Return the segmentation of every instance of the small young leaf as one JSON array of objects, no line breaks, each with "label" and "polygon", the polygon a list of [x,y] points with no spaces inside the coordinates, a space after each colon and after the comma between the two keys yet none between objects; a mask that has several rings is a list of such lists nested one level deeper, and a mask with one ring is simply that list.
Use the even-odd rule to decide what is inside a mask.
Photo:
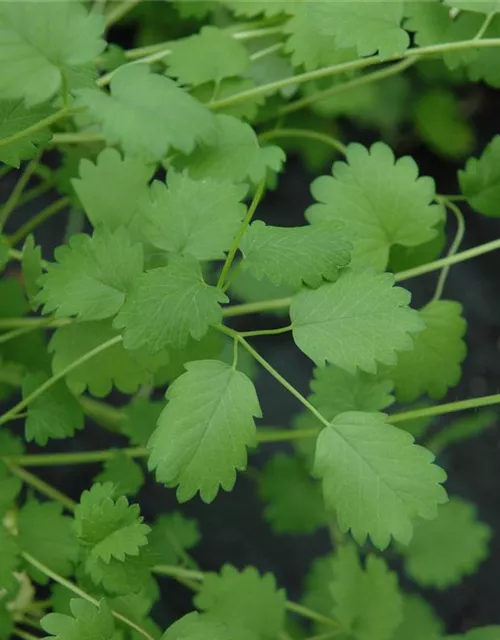
[{"label": "small young leaf", "polygon": [[182,348],[190,335],[195,339],[199,340],[205,335],[210,325],[216,325],[222,321],[222,312],[220,303],[227,302],[228,298],[216,288],[204,283],[199,263],[190,257],[184,257],[174,254],[170,258],[167,266],[148,271],[134,280],[131,291],[114,324],[118,329],[124,329],[124,344],[127,349],[144,348],[152,355],[166,348]]},{"label": "small young leaf", "polygon": [[383,414],[352,412],[338,415],[329,427],[320,432],[317,444],[313,471],[316,476],[323,479],[323,489],[327,508],[336,510],[341,531],[351,530],[353,536],[359,544],[364,544],[368,534],[376,547],[383,549],[389,544],[391,536],[406,545],[412,537],[413,521],[417,515],[427,519],[436,517],[436,507],[447,500],[446,492],[440,483],[444,482],[446,475],[442,469],[433,464],[434,457],[430,452],[414,443],[411,435],[389,424]]},{"label": "small young leaf", "polygon": [[151,529],[143,523],[143,519],[140,515],[138,505],[130,505],[124,495],[114,501],[114,486],[110,483],[105,484],[94,484],[91,489],[83,492],[75,512],[75,531],[82,545],[89,547],[91,560],[100,559],[109,564],[111,557],[123,562],[127,556],[137,556],[141,547],[147,544],[147,535]]},{"label": "small young leaf", "polygon": [[426,327],[425,330],[415,336],[413,350],[399,354],[397,364],[391,376],[395,384],[396,397],[399,401],[412,402],[427,392],[432,399],[441,399],[449,388],[459,383],[461,375],[461,363],[465,359],[467,350],[463,339],[466,329],[466,322],[462,315],[462,306],[454,301],[437,300],[426,305],[419,313]]},{"label": "small young leaf", "polygon": [[[63,439],[73,436],[77,430],[84,429],[84,416],[83,411],[77,400],[69,391],[64,381],[58,381],[29,404],[25,428],[25,437],[28,442],[34,441],[41,446],[45,446],[49,439]],[[23,382],[23,398],[27,397],[47,381],[48,376],[43,373],[25,375]]]},{"label": "small young leaf", "polygon": [[474,158],[468,159],[465,170],[459,171],[459,180],[462,191],[471,206],[479,212],[492,217],[500,217],[500,136],[496,136],[488,145],[479,159]]},{"label": "small young leaf", "polygon": [[116,496],[122,494],[130,496],[136,495],[144,483],[144,475],[141,466],[129,457],[122,453],[118,450],[115,455],[105,462],[103,470],[94,478],[94,482],[103,483],[111,483],[114,487],[114,492]]},{"label": "small young leaf", "polygon": [[275,638],[283,628],[285,617],[285,607],[286,597],[284,591],[277,589],[274,577],[270,574],[260,575],[254,567],[248,567],[240,572],[230,565],[225,565],[219,574],[208,574],[205,579],[201,590],[195,597],[195,603],[198,608],[207,612],[209,619],[220,621],[236,629],[240,627],[256,634],[261,638]]},{"label": "small young leaf", "polygon": [[168,403],[160,417],[157,430],[153,434],[148,445],[150,449],[149,469],[156,469],[157,480],[171,487],[178,485],[177,494],[178,500],[182,502],[192,498],[199,490],[202,501],[209,502],[214,500],[220,487],[227,491],[232,489],[236,480],[236,470],[246,469],[247,460],[247,447],[255,445],[256,435],[254,417],[261,417],[259,402],[252,382],[243,374],[221,361],[195,361],[186,365],[187,371],[170,386],[167,392]]},{"label": "small young leaf", "polygon": [[[27,109],[24,105],[22,100],[0,100],[0,141],[23,131],[36,124],[53,113],[53,109],[45,105]],[[0,161],[16,168],[20,167],[21,161],[33,158],[38,151],[38,147],[48,142],[51,136],[47,129],[42,129],[8,144],[0,147]]]},{"label": "small young leaf", "polygon": [[169,70],[169,74],[179,79],[181,83],[191,85],[200,85],[207,82],[212,82],[219,84],[224,78],[244,75],[250,63],[248,52],[243,45],[229,34],[216,27],[210,26],[204,26],[199,34],[174,41],[170,46],[172,52],[166,60]]},{"label": "small young leaf", "polygon": [[79,320],[99,320],[115,315],[125,301],[125,296],[134,278],[143,272],[143,254],[141,246],[132,244],[128,233],[123,227],[113,233],[99,229],[92,237],[82,234],[72,236],[68,246],[61,246],[54,252],[58,263],[52,263],[45,274],[40,279],[42,289],[36,299],[43,304],[45,315],[54,311],[57,318],[75,314]]},{"label": "small young leaf", "polygon": [[80,177],[71,181],[87,215],[94,227],[101,225],[111,231],[115,231],[121,226],[127,227],[131,222],[136,211],[138,201],[147,194],[148,183],[154,171],[154,167],[143,162],[137,158],[122,157],[116,149],[105,148],[97,158],[95,164],[85,158],[81,160],[79,170]]},{"label": "small young leaf", "polygon": [[42,618],[40,623],[44,631],[52,635],[48,640],[89,640],[111,640],[116,637],[114,619],[108,606],[103,599],[97,606],[83,599],[72,599],[70,603],[71,616],[58,613],[50,613]]},{"label": "small young leaf", "polygon": [[22,259],[22,274],[26,291],[32,307],[35,311],[39,305],[35,298],[41,289],[38,281],[42,274],[42,268],[41,247],[35,245],[35,241],[33,235],[29,235],[23,246]]},{"label": "small young leaf", "polygon": [[88,108],[90,113],[102,126],[104,135],[110,144],[120,143],[125,153],[159,161],[163,159],[172,147],[186,154],[191,153],[196,142],[208,140],[214,133],[214,117],[207,109],[179,87],[174,81],[162,75],[151,73],[146,64],[125,65],[115,73],[111,82],[111,95],[92,89],[79,90],[79,102]]},{"label": "small young leaf", "polygon": [[293,327],[293,336],[298,347],[319,366],[330,362],[355,375],[357,368],[370,373],[376,373],[378,363],[389,365],[396,363],[396,351],[411,350],[413,344],[410,334],[422,331],[425,326],[415,310],[409,309],[410,293],[404,289],[394,286],[394,277],[390,274],[375,274],[371,272],[356,272],[345,270],[336,283],[326,284],[316,290],[300,292],[293,298],[290,311]]},{"label": "small young leaf", "polygon": [[164,402],[152,402],[137,395],[123,410],[125,418],[121,426],[121,432],[128,437],[133,445],[145,446],[156,428],[159,417],[164,407]]},{"label": "small young leaf", "polygon": [[156,560],[157,564],[177,564],[182,562],[186,562],[186,552],[196,546],[199,542],[201,538],[197,521],[193,519],[185,518],[179,511],[168,515],[162,515],[152,527],[149,537],[149,547],[152,554],[156,556]]},{"label": "small young leaf", "polygon": [[333,281],[337,279],[340,268],[344,267],[350,262],[349,245],[342,236],[341,225],[334,222],[301,227],[288,228],[267,226],[261,221],[256,221],[250,227],[244,236],[240,245],[244,258],[242,265],[258,279],[267,277],[274,283],[278,285],[284,282],[298,288],[304,283],[313,288],[320,286],[324,279]]},{"label": "small young leaf", "polygon": [[347,153],[347,162],[336,162],[333,166],[333,176],[321,176],[312,183],[311,191],[318,203],[311,206],[305,216],[313,223],[336,220],[344,223],[344,235],[355,246],[351,252],[353,266],[370,266],[379,271],[386,270],[392,245],[416,246],[431,240],[437,233],[436,226],[444,216],[441,205],[432,204],[435,194],[434,179],[419,176],[418,166],[411,157],[405,156],[396,160],[392,151],[386,144],[378,142],[368,149],[356,143],[349,145]]}]

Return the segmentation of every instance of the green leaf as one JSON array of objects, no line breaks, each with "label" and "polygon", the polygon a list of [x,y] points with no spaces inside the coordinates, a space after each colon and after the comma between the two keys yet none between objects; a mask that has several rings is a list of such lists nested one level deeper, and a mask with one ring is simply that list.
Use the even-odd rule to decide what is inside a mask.
[{"label": "green leaf", "polygon": [[463,635],[446,636],[445,640],[497,640],[499,636],[500,632],[500,626],[488,626],[474,629]]},{"label": "green leaf", "polygon": [[7,241],[4,236],[0,235],[0,274],[2,273],[5,267],[9,261],[9,245]]},{"label": "green leaf", "polygon": [[472,11],[487,14],[494,12],[500,11],[500,4],[499,0],[491,0],[487,1],[475,0],[445,0],[445,3],[450,6],[457,8],[463,11]]},{"label": "green leaf", "polygon": [[[0,141],[23,131],[36,124],[53,113],[53,109],[45,105],[28,109],[24,106],[23,101],[19,100],[0,100]],[[0,147],[0,161],[16,168],[20,167],[21,161],[33,158],[37,153],[39,147],[47,143],[52,135],[47,129],[41,129],[8,144]]]},{"label": "green leaf", "polygon": [[[15,500],[22,487],[20,479],[10,474],[9,473],[4,463],[0,461],[0,521],[3,519],[7,512],[13,508]],[[7,454],[1,449],[3,455]],[[3,583],[0,579],[0,585]]]},{"label": "green leaf", "polygon": [[[171,625],[163,635],[161,640],[234,640],[234,630],[219,620],[213,620],[206,616],[195,612],[191,612],[181,618]],[[248,635],[243,629],[238,629],[238,640],[254,640],[254,636]]]},{"label": "green leaf", "polygon": [[[12,614],[6,603],[0,602],[0,640],[10,640],[14,634],[14,622]],[[2,584],[1,581],[0,579],[0,584]]]},{"label": "green leaf", "polygon": [[481,434],[487,429],[495,426],[498,420],[498,415],[492,411],[480,411],[462,418],[454,419],[451,423],[444,426],[428,440],[427,445],[432,452],[437,455],[450,446],[454,444],[468,440]]},{"label": "green leaf", "polygon": [[307,70],[335,63],[331,60],[337,48],[343,49],[355,47],[360,58],[378,53],[381,59],[403,54],[410,44],[409,36],[401,27],[403,16],[403,2],[396,0],[389,2],[372,1],[368,3],[354,0],[331,2],[298,3],[294,11],[294,16],[286,26],[286,31],[291,34],[287,48],[294,53],[293,60],[295,65],[304,64]]},{"label": "green leaf", "polygon": [[437,519],[425,522],[419,522],[415,527],[415,534],[408,547],[399,549],[405,555],[405,569],[409,576],[419,584],[425,587],[435,587],[443,589],[458,583],[466,576],[475,573],[480,563],[488,557],[488,544],[493,532],[487,525],[477,520],[476,510],[473,505],[458,498],[452,498],[449,503],[440,507]]},{"label": "green leaf", "polygon": [[311,383],[312,394],[309,399],[313,405],[319,409],[322,414],[327,420],[331,420],[341,413],[352,411],[371,412],[381,411],[394,403],[394,398],[392,394],[393,384],[386,373],[368,374],[358,370],[354,375],[334,365],[327,365],[326,367],[314,369],[314,377]]},{"label": "green leaf", "polygon": [[391,640],[441,640],[444,629],[444,623],[437,617],[432,608],[426,601],[417,596],[404,595],[403,600],[403,621],[393,634]]},{"label": "green leaf", "polygon": [[[84,428],[84,416],[82,408],[76,399],[69,391],[64,381],[58,381],[29,404],[27,410],[28,414],[25,425],[25,437],[28,442],[34,441],[41,446],[45,446],[49,439],[63,439],[73,436],[76,431]],[[48,376],[44,373],[29,374],[23,378],[23,398],[26,398],[48,380]]]},{"label": "green leaf", "polygon": [[123,410],[125,417],[120,429],[122,433],[128,437],[133,445],[145,446],[150,437],[156,428],[159,417],[164,407],[164,402],[152,402],[137,395]]},{"label": "green leaf", "polygon": [[[288,284],[275,285],[270,279],[265,276],[258,281],[248,270],[240,270],[230,285],[229,291],[231,299],[236,298],[245,303],[258,302],[262,302],[291,297],[298,289]],[[288,314],[286,307],[274,309],[263,310],[262,314],[266,315],[270,314],[278,316],[287,316]]]},{"label": "green leaf", "polygon": [[195,547],[199,542],[201,538],[197,521],[193,519],[185,518],[180,512],[175,512],[171,514],[160,516],[152,528],[149,538],[149,546],[151,553],[155,555],[157,564],[177,564],[186,562],[189,558],[185,552]]},{"label": "green leaf", "polygon": [[214,133],[214,116],[203,106],[168,78],[158,74],[151,73],[147,65],[139,64],[131,64],[118,69],[111,80],[111,95],[101,91],[85,89],[79,91],[79,103],[87,107],[92,117],[101,125],[108,144],[120,143],[125,153],[159,161],[164,158],[172,147],[186,154],[191,153],[197,141],[207,141]]},{"label": "green leaf", "polygon": [[10,535],[2,524],[0,524],[0,556],[3,560],[0,564],[0,590],[5,589],[15,591],[18,586],[18,582],[14,575],[19,566],[19,549],[17,541],[17,537]]},{"label": "green leaf", "polygon": [[236,470],[246,469],[248,447],[256,444],[256,431],[253,417],[261,417],[259,402],[252,382],[246,376],[220,361],[208,360],[186,364],[187,371],[170,386],[167,392],[168,403],[160,417],[157,430],[153,434],[148,445],[151,452],[149,463],[150,470],[156,469],[157,480],[171,487],[178,485],[177,498],[181,502],[191,499],[199,490],[201,499],[206,502],[214,501],[220,487],[227,491],[232,489],[236,480]]},{"label": "green leaf", "polygon": [[442,469],[433,464],[434,456],[427,450],[415,444],[411,435],[389,424],[384,414],[350,412],[336,416],[331,425],[320,433],[317,443],[313,473],[322,479],[326,508],[336,510],[340,529],[344,532],[350,530],[355,540],[360,544],[364,543],[368,534],[376,547],[383,549],[389,545],[391,535],[399,542],[406,544],[410,541],[413,530],[413,520],[418,516],[427,519],[436,517],[436,507],[447,500],[446,493],[441,484],[447,477]]},{"label": "green leaf", "polygon": [[320,488],[310,476],[304,463],[298,458],[282,453],[278,453],[268,462],[259,474],[258,481],[258,488],[260,496],[264,503],[264,515],[275,533],[312,533],[326,525],[328,521]]},{"label": "green leaf", "polygon": [[33,235],[29,235],[24,244],[22,254],[22,274],[26,291],[32,307],[35,311],[39,306],[36,298],[40,290],[40,286],[38,281],[42,274],[42,264],[41,247],[35,245],[35,241]]},{"label": "green leaf", "polygon": [[54,640],[97,640],[112,640],[115,636],[115,628],[114,619],[108,606],[105,601],[101,600],[98,607],[84,599],[72,599],[70,603],[71,616],[58,613],[50,613],[42,618],[41,623],[43,630],[50,634]]},{"label": "green leaf", "polygon": [[356,367],[369,373],[376,373],[378,363],[389,365],[396,363],[396,352],[410,350],[414,344],[410,335],[420,331],[425,327],[417,312],[409,308],[410,294],[404,289],[394,286],[394,277],[390,274],[375,274],[371,272],[344,271],[336,283],[327,284],[316,290],[300,292],[293,298],[290,311],[293,327],[293,336],[298,347],[320,367],[328,361],[355,375]]},{"label": "green leaf", "polygon": [[182,168],[186,167],[190,176],[195,179],[201,179],[210,178],[221,181],[244,182],[248,180],[256,185],[266,177],[268,170],[279,172],[285,159],[284,153],[279,147],[273,146],[260,147],[256,134],[250,126],[231,116],[225,115],[219,115],[214,117],[216,122],[214,134],[206,141],[202,143],[187,157],[180,156],[175,160],[175,164]]},{"label": "green leaf", "polygon": [[305,214],[309,222],[339,221],[345,224],[344,234],[354,247],[351,253],[353,266],[370,266],[379,271],[384,271],[388,264],[390,248],[395,245],[414,247],[427,242],[437,235],[436,226],[444,216],[442,205],[432,204],[435,194],[435,184],[433,179],[419,176],[418,166],[411,157],[405,156],[396,160],[392,151],[385,143],[377,142],[368,149],[357,143],[349,144],[347,152],[347,162],[335,162],[332,170],[333,176],[321,176],[312,183],[312,193],[318,203],[311,206]]},{"label": "green leaf", "polygon": [[154,354],[167,347],[182,348],[190,335],[199,341],[206,333],[210,325],[220,324],[222,317],[222,310],[219,303],[227,302],[228,298],[216,288],[204,283],[199,263],[192,258],[179,256],[174,254],[170,258],[167,266],[148,271],[135,279],[126,301],[114,323],[117,328],[124,329],[124,344],[127,349],[145,348],[149,354]]},{"label": "green leaf", "polygon": [[91,560],[101,559],[108,564],[112,557],[122,562],[129,556],[137,556],[141,547],[147,544],[147,535],[151,529],[143,523],[138,504],[129,505],[128,500],[123,496],[113,500],[114,486],[110,483],[104,484],[94,484],[91,489],[83,492],[75,512],[75,530],[81,544],[89,548]]},{"label": "green leaf", "polygon": [[467,351],[463,338],[466,331],[466,322],[462,315],[462,307],[458,302],[439,300],[428,304],[419,313],[425,325],[425,330],[415,336],[413,350],[399,354],[397,365],[391,375],[394,381],[397,400],[404,402],[412,402],[426,393],[433,399],[439,399],[446,395],[449,388],[457,385],[461,377],[461,363],[465,359]]},{"label": "green leaf", "polygon": [[130,225],[136,211],[138,201],[147,194],[149,181],[154,171],[154,167],[143,162],[139,158],[122,157],[116,149],[106,148],[99,154],[94,165],[90,160],[83,158],[80,163],[79,170],[80,177],[71,181],[87,215],[94,227],[102,225],[111,231],[115,231],[121,226],[126,226]]},{"label": "green leaf", "polygon": [[[18,516],[18,540],[19,546],[22,551],[31,555],[55,572],[62,576],[67,576],[71,574],[78,559],[79,553],[77,541],[73,532],[71,519],[62,515],[63,506],[54,502],[39,503],[34,499],[30,499],[21,509]],[[40,584],[47,584],[49,580],[47,576],[28,564],[27,569],[31,576]]]},{"label": "green leaf", "polygon": [[283,628],[285,617],[285,607],[286,597],[284,591],[277,589],[274,576],[270,574],[260,575],[254,567],[248,567],[240,572],[230,565],[225,565],[219,574],[210,573],[206,575],[201,591],[195,597],[195,603],[197,607],[205,612],[210,619],[224,622],[231,628],[242,628],[254,633],[261,638],[275,638]]},{"label": "green leaf", "polygon": [[[219,113],[251,121],[255,119],[260,108],[265,102],[265,97],[258,95],[241,102],[240,102],[220,108]],[[217,89],[216,97],[219,101],[239,93],[253,89],[258,86],[255,81],[249,78],[231,77],[222,80]],[[214,87],[213,83],[207,83],[194,87],[190,93],[199,101],[204,104],[210,103],[214,95]],[[268,57],[264,58],[267,62]]]},{"label": "green leaf", "polygon": [[311,287],[319,287],[323,280],[336,280],[339,274],[339,268],[345,267],[350,262],[349,245],[342,237],[339,224],[334,222],[302,227],[278,227],[268,226],[260,220],[252,224],[243,237],[240,248],[244,256],[243,267],[249,270],[253,276],[259,279],[267,277],[274,283],[278,285],[284,282],[298,288],[304,283]]},{"label": "green leaf", "polygon": [[397,575],[389,571],[383,559],[371,554],[367,558],[364,570],[361,566],[355,545],[346,544],[339,547],[333,561],[333,578],[330,587],[334,602],[333,613],[335,618],[339,620],[343,629],[357,640],[387,640],[402,621],[403,602],[398,589]]},{"label": "green leaf", "polygon": [[54,4],[42,5],[35,3],[3,3],[0,8],[0,48],[2,52],[0,59],[0,91],[5,99],[24,98],[28,107],[47,100],[60,90],[64,80],[72,80],[104,49],[105,43],[100,37],[104,26],[103,17],[94,13],[90,14],[79,2],[59,2]]},{"label": "green leaf", "polygon": [[136,495],[144,483],[144,475],[141,466],[129,457],[118,450],[114,455],[105,462],[103,470],[94,478],[94,482],[103,483],[111,483],[114,487],[115,496],[122,494],[130,496]]},{"label": "green leaf", "polygon": [[[164,351],[153,358],[147,357],[141,352],[126,350],[122,343],[117,343],[71,371],[66,377],[67,383],[72,392],[78,395],[84,392],[87,388],[92,395],[99,397],[106,397],[114,386],[124,393],[130,394],[136,392],[141,385],[151,381],[153,372],[167,360]],[[93,349],[119,335],[111,326],[108,320],[95,322],[73,323],[56,330],[49,344],[49,350],[54,354],[52,363],[54,374],[58,373]]]},{"label": "green leaf", "polygon": [[260,14],[264,14],[268,18],[280,15],[282,13],[292,13],[296,4],[296,0],[274,0],[270,2],[267,0],[222,0],[224,5],[229,8],[238,16],[254,17]]},{"label": "green leaf", "polygon": [[152,559],[147,547],[141,547],[137,556],[127,556],[125,563],[112,557],[108,563],[99,558],[92,558],[88,556],[85,561],[85,570],[94,584],[99,586],[109,593],[118,596],[128,595],[138,593],[144,590],[149,590],[156,585],[151,574]]},{"label": "green leaf", "polygon": [[405,27],[408,31],[413,32],[416,44],[423,47],[439,44],[447,41],[447,34],[453,22],[449,9],[441,2],[437,0],[422,2],[419,0],[405,1],[405,12],[407,19],[405,23]]},{"label": "green leaf", "polygon": [[170,45],[171,52],[166,61],[170,75],[176,77],[181,83],[191,85],[200,85],[207,82],[219,83],[225,78],[244,75],[250,63],[248,52],[243,45],[229,34],[216,27],[206,26],[201,29],[200,33],[189,37],[177,40]]},{"label": "green leaf", "polygon": [[230,249],[235,236],[247,209],[240,201],[246,195],[246,188],[225,182],[211,180],[195,181],[187,176],[170,171],[168,175],[168,186],[158,181],[154,182],[147,197],[142,200],[139,206],[141,231],[153,246],[164,251],[188,255],[200,260],[213,260],[224,259],[226,251]]},{"label": "green leaf", "polygon": [[498,205],[500,198],[500,136],[496,136],[488,145],[480,158],[470,158],[467,162],[464,170],[459,171],[459,181],[462,192],[466,197],[470,205],[479,212],[492,217],[500,217],[500,209]]},{"label": "green leaf", "polygon": [[132,244],[129,234],[123,227],[112,233],[102,229],[95,231],[92,237],[84,234],[72,235],[68,246],[59,246],[54,253],[58,263],[51,263],[46,272],[39,280],[42,288],[36,300],[44,304],[43,312],[47,314],[55,311],[56,318],[76,315],[79,320],[99,320],[115,315],[124,302],[127,291],[131,288],[132,280],[143,271],[143,252],[141,246]]}]

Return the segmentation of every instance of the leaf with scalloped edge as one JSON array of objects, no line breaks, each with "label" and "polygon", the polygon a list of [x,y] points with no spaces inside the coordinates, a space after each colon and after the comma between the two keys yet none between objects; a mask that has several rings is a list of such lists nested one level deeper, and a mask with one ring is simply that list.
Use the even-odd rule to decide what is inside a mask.
[{"label": "leaf with scalloped edge", "polygon": [[459,181],[462,192],[471,206],[479,212],[492,217],[500,217],[500,136],[495,136],[484,150],[480,158],[470,158],[467,162],[464,170],[459,171]]},{"label": "leaf with scalloped edge", "polygon": [[[53,113],[54,109],[46,105],[41,105],[27,110],[22,100],[0,100],[0,142],[23,131],[36,124]],[[0,147],[0,161],[18,169],[22,161],[33,158],[38,152],[40,148],[50,140],[51,135],[48,129],[41,129],[12,142]]]}]

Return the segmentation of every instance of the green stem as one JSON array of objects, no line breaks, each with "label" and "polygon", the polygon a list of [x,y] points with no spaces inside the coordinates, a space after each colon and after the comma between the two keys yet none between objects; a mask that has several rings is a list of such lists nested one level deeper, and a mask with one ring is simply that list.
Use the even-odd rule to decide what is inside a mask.
[{"label": "green stem", "polygon": [[117,336],[96,347],[62,369],[12,408],[0,417],[0,425],[4,424],[13,418],[20,412],[47,390],[73,370],[96,356],[107,349],[121,342],[123,336]]},{"label": "green stem", "polygon": [[[28,553],[22,552],[22,556],[27,562],[47,576],[76,595],[88,601],[97,607],[99,607],[99,601],[91,596],[76,585],[67,580],[55,572]],[[137,632],[148,640],[154,640],[152,636],[148,633],[140,626],[128,618],[113,610],[111,610],[111,614],[118,620]]]},{"label": "green stem", "polygon": [[232,317],[236,317],[253,314],[257,314],[284,309],[288,309],[291,304],[292,300],[291,296],[286,298],[276,299],[259,302],[254,302],[231,306],[223,309],[223,317],[227,318]]},{"label": "green stem", "polygon": [[433,406],[415,410],[389,415],[389,421],[393,424],[416,419],[448,414],[457,412],[500,404],[500,394],[485,396]]},{"label": "green stem", "polygon": [[24,328],[32,330],[43,328],[56,328],[67,325],[72,323],[72,319],[68,318],[54,319],[50,318],[24,317],[22,318],[0,318],[0,331],[8,329],[19,328]]},{"label": "green stem", "polygon": [[[90,464],[107,461],[113,457],[117,453],[111,450],[101,450],[97,451],[93,451],[69,453],[59,453],[33,454],[18,456],[8,456],[0,459],[9,464],[18,465],[23,468],[28,467],[67,466],[71,466],[83,464]],[[137,458],[143,458],[149,456],[149,451],[145,448],[139,446],[134,448],[119,448],[120,453],[132,459]]]},{"label": "green stem", "polygon": [[67,207],[70,203],[69,197],[63,197],[44,208],[19,228],[11,237],[11,244],[14,246],[23,240],[23,239],[47,220]]},{"label": "green stem", "polygon": [[53,135],[49,143],[50,146],[55,146],[67,144],[87,144],[104,142],[105,138],[102,134],[79,132],[72,132],[68,133],[58,133]]},{"label": "green stem", "polygon": [[18,627],[14,627],[14,635],[18,636],[22,640],[41,640],[41,638],[30,633]]},{"label": "green stem", "polygon": [[102,88],[108,85],[117,71],[125,66],[133,64],[151,64],[155,62],[159,61],[172,54],[172,49],[165,49],[154,53],[153,53],[148,56],[126,63],[118,68],[102,76],[98,79],[96,83],[98,87]]},{"label": "green stem", "polygon": [[4,227],[11,213],[15,210],[22,195],[40,160],[40,155],[30,161],[21,175],[8,199],[4,205],[0,213],[0,230]]},{"label": "green stem", "polygon": [[496,9],[495,11],[490,12],[486,17],[482,25],[477,33],[474,37],[473,40],[478,40],[482,38],[485,34],[492,21],[497,13]]},{"label": "green stem", "polygon": [[279,42],[272,45],[262,50],[258,51],[251,55],[249,59],[252,61],[256,61],[281,50],[285,47],[283,42]]},{"label": "green stem", "polygon": [[[458,207],[452,202],[442,199],[441,199],[444,203],[452,212],[455,216],[457,223],[457,229],[454,240],[447,254],[448,257],[455,255],[458,251],[465,235],[465,221],[462,213]],[[442,297],[444,288],[452,265],[448,265],[441,271],[432,301],[437,301]]]},{"label": "green stem", "polygon": [[307,139],[321,142],[335,149],[344,155],[347,153],[347,147],[341,142],[333,137],[323,133],[305,129],[274,129],[259,135],[259,142],[265,142],[281,138],[292,138]]},{"label": "green stem", "polygon": [[60,491],[31,473],[5,459],[3,459],[6,463],[9,470],[15,475],[21,479],[24,483],[29,485],[42,494],[61,504],[70,511],[73,512],[76,507],[76,503],[70,498]]},{"label": "green stem", "polygon": [[291,324],[288,326],[275,329],[256,330],[252,331],[240,332],[239,334],[242,338],[263,336],[272,335],[278,335],[290,332],[293,328]]},{"label": "green stem", "polygon": [[259,443],[267,443],[288,442],[297,440],[310,439],[316,438],[320,432],[322,428],[304,429],[301,430],[297,429],[280,429],[274,430],[262,428],[258,430],[258,434],[257,438]]},{"label": "green stem", "polygon": [[216,286],[224,291],[228,288],[224,286],[227,273],[230,269],[244,234],[252,219],[263,196],[266,184],[264,179],[257,188],[247,213],[234,240],[222,269]]},{"label": "green stem", "polygon": [[38,327],[26,326],[28,327],[21,327],[17,329],[14,329],[8,332],[0,334],[0,344],[6,343],[21,336],[32,332],[32,331]]},{"label": "green stem", "polygon": [[234,39],[242,41],[246,41],[263,38],[276,35],[283,35],[283,26],[275,26],[273,27],[266,27],[254,29],[250,29],[245,31],[234,32],[231,34]]},{"label": "green stem", "polygon": [[449,195],[441,195],[441,194],[436,196],[437,199],[441,199],[446,201],[449,202],[464,202],[468,200],[465,196],[457,194]]},{"label": "green stem", "polygon": [[124,0],[118,4],[114,8],[110,10],[106,17],[105,26],[107,30],[114,24],[123,18],[139,4],[142,0]]},{"label": "green stem", "polygon": [[55,113],[24,129],[6,138],[0,139],[0,148],[9,145],[35,133],[59,121],[69,115],[77,112],[83,110],[83,108],[73,108],[69,109],[63,108]]},{"label": "green stem", "polygon": [[24,205],[34,200],[48,191],[54,186],[52,180],[49,180],[25,192],[21,197],[18,202],[18,206]]},{"label": "green stem", "polygon": [[309,619],[326,625],[331,626],[338,628],[341,626],[337,621],[311,609],[302,605],[289,601],[287,601],[286,606],[287,610]]}]

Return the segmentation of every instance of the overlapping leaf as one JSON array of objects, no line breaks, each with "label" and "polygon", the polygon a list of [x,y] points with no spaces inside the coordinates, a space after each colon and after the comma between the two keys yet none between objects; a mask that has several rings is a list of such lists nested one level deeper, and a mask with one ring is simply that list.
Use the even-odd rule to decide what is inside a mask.
[{"label": "overlapping leaf", "polygon": [[140,465],[125,454],[118,450],[112,457],[105,461],[103,470],[94,478],[94,482],[103,483],[111,483],[114,487],[115,494],[118,495],[122,494],[132,496],[136,495],[144,483],[144,474]]},{"label": "overlapping leaf", "polygon": [[496,136],[489,144],[479,159],[473,158],[469,159],[464,170],[459,172],[460,185],[463,193],[472,207],[481,213],[494,217],[500,217],[500,209],[499,205],[500,197],[500,136]]},{"label": "overlapping leaf", "polygon": [[[19,100],[0,100],[0,141],[20,133],[52,114],[53,109],[44,105],[28,109],[24,106],[23,101]],[[42,129],[0,147],[0,161],[10,165],[15,168],[19,168],[21,161],[30,159],[36,155],[39,146],[47,142],[51,136],[47,129]]]},{"label": "overlapping leaf", "polygon": [[50,613],[42,618],[41,623],[43,630],[47,632],[53,640],[87,640],[111,640],[116,637],[114,619],[106,602],[101,600],[98,607],[84,599],[73,599],[69,602],[72,616],[58,613]]}]

